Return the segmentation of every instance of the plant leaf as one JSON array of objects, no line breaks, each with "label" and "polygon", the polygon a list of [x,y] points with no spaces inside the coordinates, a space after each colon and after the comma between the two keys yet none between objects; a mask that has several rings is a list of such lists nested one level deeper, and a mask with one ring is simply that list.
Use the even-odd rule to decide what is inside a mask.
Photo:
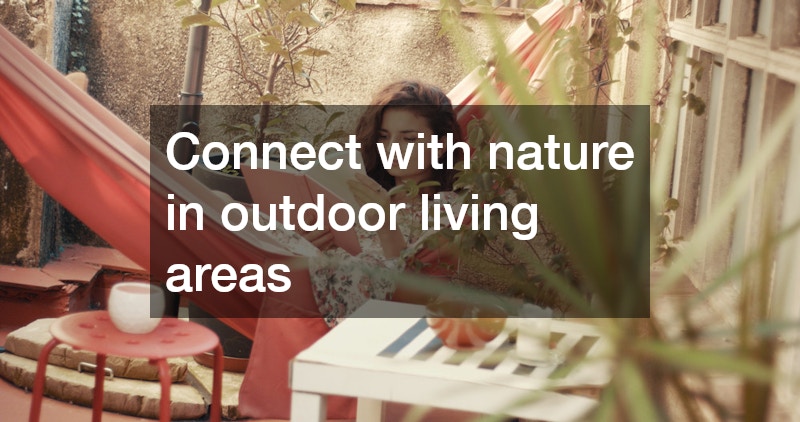
[{"label": "plant leaf", "polygon": [[309,28],[318,27],[322,24],[310,14],[306,12],[298,10],[292,10],[287,16],[287,22],[296,22],[300,25]]},{"label": "plant leaf", "polygon": [[325,126],[326,128],[330,126],[334,121],[343,115],[344,115],[344,112],[340,111],[331,114],[327,120]]},{"label": "plant leaf", "polygon": [[668,198],[665,204],[665,209],[668,211],[672,211],[677,210],[680,204],[678,200],[674,198]]},{"label": "plant leaf", "polygon": [[181,22],[182,28],[187,28],[193,26],[203,26],[218,27],[222,27],[222,25],[208,15],[199,13],[184,17]]},{"label": "plant leaf", "polygon": [[298,74],[302,73],[303,69],[303,62],[302,60],[298,60],[293,63],[292,62],[291,68],[294,73]]},{"label": "plant leaf", "polygon": [[318,57],[328,55],[330,54],[330,52],[326,50],[309,47],[298,52],[298,54],[303,55],[307,55],[313,57]]},{"label": "plant leaf", "polygon": [[300,101],[300,103],[310,105],[324,112],[326,111],[326,110],[323,104],[318,101],[310,100],[302,100],[304,101]]},{"label": "plant leaf", "polygon": [[280,101],[280,99],[277,95],[273,94],[267,94],[258,98],[258,101],[262,103],[272,102],[276,102]]},{"label": "plant leaf", "polygon": [[526,17],[526,22],[527,26],[531,29],[531,31],[535,33],[539,33],[541,29],[541,25],[535,17],[531,15],[527,19]]},{"label": "plant leaf", "polygon": [[652,358],[680,369],[702,373],[717,372],[739,375],[751,380],[763,382],[772,382],[774,374],[770,368],[751,359],[720,351],[691,349],[686,347],[658,342],[642,342],[635,347]]},{"label": "plant leaf", "polygon": [[302,5],[304,2],[304,0],[279,0],[279,6],[282,11],[287,12],[291,10],[295,9]]},{"label": "plant leaf", "polygon": [[337,0],[338,5],[344,9],[350,11],[355,10],[356,8],[356,0]]},{"label": "plant leaf", "polygon": [[632,420],[649,421],[660,421],[658,413],[646,386],[640,370],[636,367],[634,363],[628,361],[622,363],[620,370],[619,386],[624,393],[621,396],[627,403],[631,413]]}]

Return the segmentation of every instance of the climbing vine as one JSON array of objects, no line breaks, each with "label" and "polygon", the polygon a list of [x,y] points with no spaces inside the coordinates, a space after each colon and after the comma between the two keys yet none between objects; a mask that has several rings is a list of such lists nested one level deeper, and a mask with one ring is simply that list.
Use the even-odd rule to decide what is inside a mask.
[{"label": "climbing vine", "polygon": [[90,38],[89,28],[91,16],[90,13],[89,0],[73,0],[72,6],[70,26],[69,53],[67,68],[68,72],[78,71],[83,72],[87,72],[87,51]]}]

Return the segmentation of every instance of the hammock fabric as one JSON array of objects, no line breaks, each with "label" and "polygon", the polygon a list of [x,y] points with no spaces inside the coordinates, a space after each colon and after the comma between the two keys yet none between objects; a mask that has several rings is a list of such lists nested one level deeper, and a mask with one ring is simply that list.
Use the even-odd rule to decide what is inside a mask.
[{"label": "hammock fabric", "polygon": [[[190,265],[227,263],[237,267],[253,262],[269,265],[303,257],[293,255],[261,233],[247,230],[233,234],[222,226],[220,215],[226,202],[189,175],[172,167],[165,158],[127,125],[39,58],[4,28],[0,27],[0,138],[37,184],[112,246],[160,279],[167,275],[153,273],[174,261]],[[233,292],[223,294],[210,291],[189,293],[188,297],[202,308],[255,341],[252,353],[260,358],[251,360],[240,395],[240,411],[245,415],[255,417],[289,417],[288,360],[328,330],[320,318],[276,319],[251,317],[267,309],[282,309],[281,315],[313,316],[315,307],[310,291],[307,271],[292,271],[293,296],[274,294],[265,296]],[[525,24],[508,39],[509,51],[521,59],[520,65],[530,70],[531,83],[540,78],[553,51],[553,36],[556,30],[573,24],[580,13],[580,6],[564,6],[557,0],[535,12],[543,31],[534,35]],[[165,210],[169,193],[176,195],[173,203],[204,203],[204,231],[183,231],[179,237],[167,229],[166,215],[151,212],[151,208]],[[482,78],[476,70],[451,91],[450,96],[458,111],[463,129],[471,118],[481,116],[482,101],[477,91]],[[329,403],[329,417],[353,417],[353,401],[345,401],[340,404]],[[495,80],[502,103],[511,101],[510,90]],[[168,253],[151,253],[151,243]],[[230,318],[232,310],[248,318]],[[292,338],[275,338],[276,334],[287,335],[294,331]],[[287,330],[287,324],[292,324],[299,330]]]},{"label": "hammock fabric", "polygon": [[[528,25],[523,23],[505,41],[507,50],[512,59],[516,59],[520,68],[528,72],[528,87],[536,93],[542,85],[542,81],[555,53],[555,35],[558,30],[577,26],[583,28],[585,15],[580,3],[568,6],[563,5],[560,0],[554,0],[536,11],[533,16],[540,24],[539,33],[534,33]],[[500,105],[511,105],[515,103],[511,88],[500,81],[497,76],[497,70],[493,65],[483,77],[479,68],[475,69],[453,88],[448,95],[455,107],[462,132],[466,134],[468,121],[483,116],[482,106],[488,103],[481,98],[479,87],[484,78],[488,78],[496,91]],[[546,97],[542,103],[546,103]]]},{"label": "hammock fabric", "polygon": [[[0,138],[37,184],[112,246],[151,273],[154,268],[166,268],[171,261],[191,265],[229,263],[235,267],[249,263],[273,264],[296,258],[258,232],[231,233],[221,225],[219,215],[225,201],[187,174],[173,168],[161,153],[114,115],[42,60],[4,28],[0,26]],[[262,301],[259,295],[236,293],[214,294],[208,286],[205,292],[188,294],[189,298],[214,316],[246,315],[252,318],[220,318],[240,332],[253,338]],[[167,229],[166,216],[151,212],[151,204],[158,209],[166,209],[168,193],[173,193],[179,202],[205,204],[204,230],[182,232],[179,237]],[[298,309],[314,309],[311,291],[298,291],[294,295],[303,298],[296,302]],[[307,273],[293,271],[293,290],[308,285]],[[151,241],[168,253],[151,254]],[[166,274],[153,274],[163,280]]]}]

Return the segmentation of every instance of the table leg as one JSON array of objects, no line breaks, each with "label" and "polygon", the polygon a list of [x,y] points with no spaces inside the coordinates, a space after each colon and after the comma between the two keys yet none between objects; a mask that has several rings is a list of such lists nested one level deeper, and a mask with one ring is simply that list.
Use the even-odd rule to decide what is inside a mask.
[{"label": "table leg", "polygon": [[171,401],[170,397],[171,377],[169,366],[166,359],[158,359],[157,363],[161,388],[159,419],[162,422],[170,422],[170,407]]},{"label": "table leg", "polygon": [[31,402],[31,407],[29,415],[29,422],[38,422],[40,418],[41,408],[46,376],[46,371],[49,355],[53,348],[60,343],[57,339],[53,338],[44,346],[39,356],[33,386],[33,396]]},{"label": "table leg", "polygon": [[100,422],[102,418],[103,405],[104,385],[105,373],[106,355],[97,353],[96,357],[95,368],[95,381],[93,393],[92,418],[92,422]]},{"label": "table leg", "polygon": [[214,350],[214,364],[213,373],[212,396],[212,401],[210,411],[210,420],[213,422],[220,422],[222,411],[221,405],[222,385],[222,379],[224,368],[224,353],[220,344],[217,344]]},{"label": "table leg", "polygon": [[326,397],[323,395],[296,391],[292,393],[291,404],[291,422],[309,422],[313,421],[324,422],[326,419],[327,408]]},{"label": "table leg", "polygon": [[383,421],[383,402],[379,400],[362,398],[358,398],[357,402],[356,421],[359,422],[364,422]]}]

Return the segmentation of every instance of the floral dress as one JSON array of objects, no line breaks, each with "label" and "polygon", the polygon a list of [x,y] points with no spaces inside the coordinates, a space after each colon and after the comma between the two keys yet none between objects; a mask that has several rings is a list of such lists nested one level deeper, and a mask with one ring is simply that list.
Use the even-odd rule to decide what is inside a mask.
[{"label": "floral dress", "polygon": [[[415,198],[399,211],[397,217],[397,225],[408,245],[399,258],[389,259],[384,257],[381,245],[376,233],[363,230],[359,225],[355,226],[362,252],[354,256],[339,248],[333,248],[324,252],[318,251],[300,236],[291,232],[286,232],[286,244],[295,252],[308,254],[309,247],[315,250],[315,254],[309,254],[309,270],[313,293],[321,314],[329,326],[333,326],[370,299],[390,300],[396,288],[392,274],[405,269],[407,261],[422,248],[425,239],[435,232],[431,230],[423,231],[421,223],[422,215],[422,204],[420,198]],[[440,192],[440,203],[455,203],[457,195],[453,192]]]}]

